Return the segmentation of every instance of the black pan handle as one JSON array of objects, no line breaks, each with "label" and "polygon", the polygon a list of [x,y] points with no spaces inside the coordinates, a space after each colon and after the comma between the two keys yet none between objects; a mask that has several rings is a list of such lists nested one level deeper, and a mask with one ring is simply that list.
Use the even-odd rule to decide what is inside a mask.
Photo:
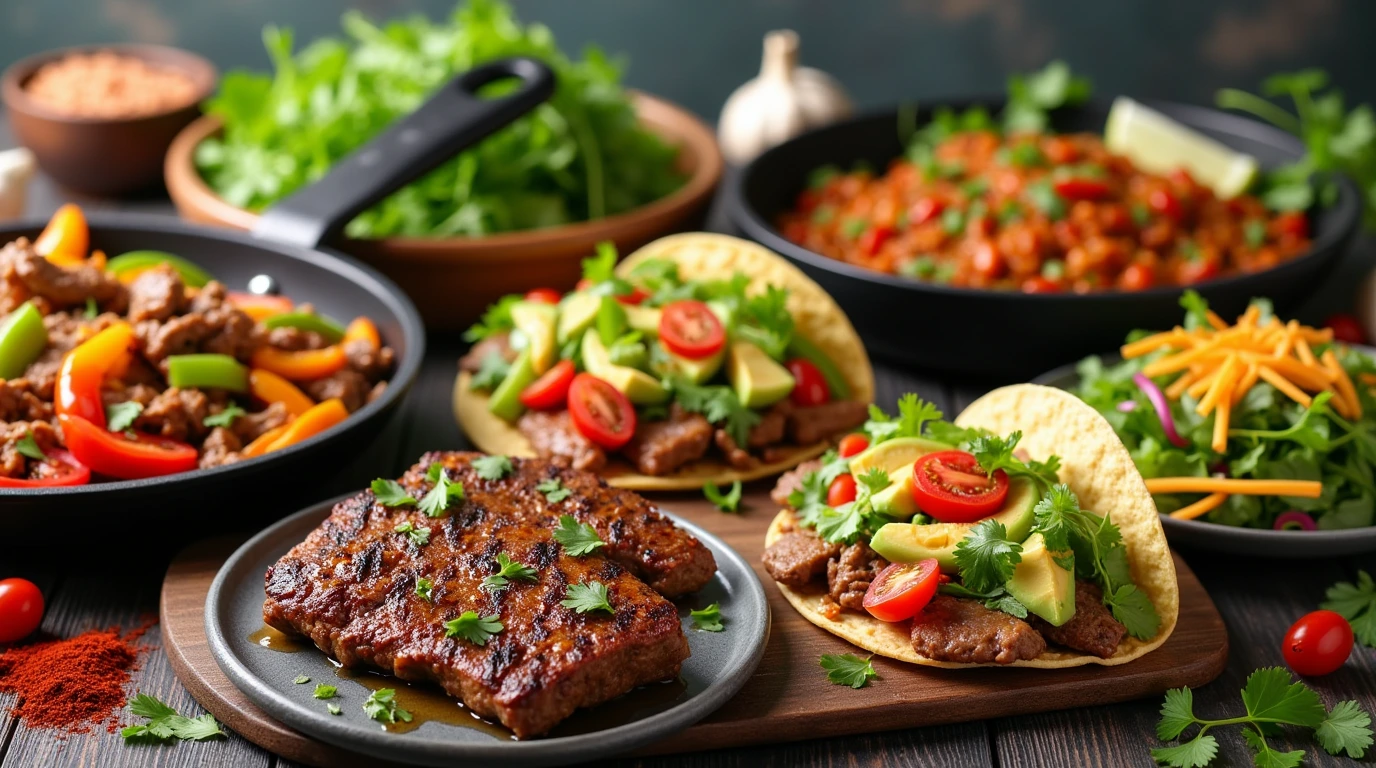
[{"label": "black pan handle", "polygon": [[[418,109],[336,164],[324,177],[264,211],[253,231],[255,237],[313,249],[340,232],[349,221],[378,201],[533,109],[553,94],[556,76],[542,61],[519,57],[494,61],[464,73],[445,85]],[[476,91],[487,83],[512,77],[522,81],[519,90],[495,99],[479,98]]]}]

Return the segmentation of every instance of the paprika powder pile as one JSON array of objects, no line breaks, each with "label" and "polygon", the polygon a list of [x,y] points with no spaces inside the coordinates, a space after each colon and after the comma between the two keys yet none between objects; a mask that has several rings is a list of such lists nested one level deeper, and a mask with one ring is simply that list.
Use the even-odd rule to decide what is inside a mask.
[{"label": "paprika powder pile", "polygon": [[16,694],[17,700],[9,712],[29,727],[57,729],[73,733],[88,733],[93,727],[113,720],[126,701],[125,687],[137,666],[139,650],[131,645],[148,627],[142,627],[122,636],[117,628],[88,631],[70,638],[46,640],[0,650],[0,692]]}]

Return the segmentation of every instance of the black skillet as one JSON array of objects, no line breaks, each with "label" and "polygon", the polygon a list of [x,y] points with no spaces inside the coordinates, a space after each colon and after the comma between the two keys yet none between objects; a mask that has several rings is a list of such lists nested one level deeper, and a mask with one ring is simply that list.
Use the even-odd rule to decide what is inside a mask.
[{"label": "black skillet", "polygon": [[[919,370],[1005,379],[1024,378],[1118,345],[1129,330],[1173,327],[1180,319],[1180,287],[1166,287],[1135,293],[1025,295],[1021,293],[953,288],[869,270],[823,256],[785,239],[774,225],[779,215],[792,208],[812,169],[831,163],[847,169],[861,160],[880,170],[902,154],[897,111],[883,111],[813,131],[769,150],[747,165],[727,192],[726,209],[734,225],[750,237],[793,261],[837,300],[862,336],[870,353]],[[1278,311],[1285,313],[1322,283],[1351,241],[1360,220],[1361,200],[1349,179],[1339,177],[1340,195],[1335,205],[1310,212],[1313,247],[1308,254],[1265,272],[1224,278],[1197,286],[1213,307],[1229,318],[1241,312],[1252,297],[1270,297]],[[1297,159],[1304,150],[1297,138],[1265,124],[1212,109],[1173,103],[1147,102],[1151,107],[1235,149],[1253,155],[1267,168]],[[1103,133],[1109,102],[1095,102],[1080,108],[1060,110],[1052,115],[1055,130]],[[933,102],[962,108],[981,103],[997,114],[1002,102],[968,100],[964,102]],[[929,109],[919,116],[921,124],[931,116]]]},{"label": "black skillet", "polygon": [[[246,290],[249,280],[260,273],[273,277],[284,295],[314,304],[322,313],[343,318],[365,315],[375,321],[386,344],[397,352],[397,368],[384,394],[339,425],[287,449],[222,467],[142,480],[99,482],[80,487],[0,491],[0,551],[52,545],[78,538],[109,542],[173,529],[183,532],[250,527],[254,521],[280,516],[319,496],[321,485],[335,476],[348,458],[365,451],[413,384],[424,356],[425,332],[413,302],[393,283],[372,268],[321,244],[339,233],[351,218],[458,152],[511,122],[552,95],[555,75],[538,60],[515,58],[490,63],[457,77],[414,112],[335,166],[325,177],[266,211],[253,234],[191,226],[170,218],[121,214],[93,214],[90,218],[92,244],[110,254],[147,249],[176,253],[203,267],[233,290]],[[523,82],[518,90],[493,100],[476,96],[479,88],[491,82],[515,78]],[[21,236],[35,238],[45,223],[32,221],[0,229],[0,245]]]}]

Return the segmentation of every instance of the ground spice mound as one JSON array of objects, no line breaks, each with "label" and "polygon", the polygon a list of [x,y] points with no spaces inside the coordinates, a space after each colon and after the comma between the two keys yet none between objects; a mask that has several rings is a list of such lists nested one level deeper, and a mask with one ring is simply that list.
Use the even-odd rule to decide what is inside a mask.
[{"label": "ground spice mound", "polygon": [[124,688],[137,664],[139,650],[129,645],[147,629],[141,628],[125,636],[113,629],[89,631],[71,638],[47,640],[0,651],[0,692],[13,693],[19,698],[10,713],[30,727],[58,729],[82,734],[115,716],[127,701]]}]

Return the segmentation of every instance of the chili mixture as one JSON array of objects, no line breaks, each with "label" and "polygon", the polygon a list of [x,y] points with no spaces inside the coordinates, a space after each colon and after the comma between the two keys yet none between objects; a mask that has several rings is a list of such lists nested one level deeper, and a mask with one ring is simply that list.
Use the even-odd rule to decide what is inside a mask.
[{"label": "chili mixture", "polygon": [[990,131],[967,131],[947,137],[919,164],[908,158],[895,159],[882,176],[861,168],[848,173],[822,168],[779,223],[785,238],[831,258],[882,272],[960,287],[1048,292],[1138,291],[1161,285],[1192,285],[1221,276],[1265,270],[1304,254],[1310,246],[1308,221],[1302,212],[1272,214],[1257,197],[1245,195],[1222,201],[1182,169],[1162,177],[1142,172],[1128,159],[1110,153],[1098,135],[1018,133],[1005,137]]}]

